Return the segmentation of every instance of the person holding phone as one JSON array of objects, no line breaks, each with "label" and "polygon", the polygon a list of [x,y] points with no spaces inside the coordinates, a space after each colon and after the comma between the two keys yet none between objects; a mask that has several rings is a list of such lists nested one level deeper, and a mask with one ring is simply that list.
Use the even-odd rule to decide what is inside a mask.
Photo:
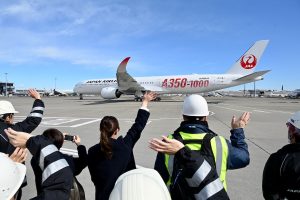
[{"label": "person holding phone", "polygon": [[[42,135],[43,136],[48,140],[49,140],[55,145],[58,150],[63,146],[64,140],[73,142],[77,145],[78,157],[79,158],[75,157],[69,155],[63,154],[64,159],[66,160],[70,167],[73,173],[74,177],[80,174],[83,169],[87,166],[87,153],[85,145],[81,145],[81,140],[79,136],[78,135],[74,136],[70,135],[66,133],[63,133],[57,129],[51,128],[49,129],[45,130]],[[38,159],[37,161],[35,157],[34,156],[31,160],[31,164],[34,172],[35,174],[35,180],[36,184],[37,194],[40,194],[42,191],[41,185],[42,181],[42,173],[43,173],[39,165]]]}]

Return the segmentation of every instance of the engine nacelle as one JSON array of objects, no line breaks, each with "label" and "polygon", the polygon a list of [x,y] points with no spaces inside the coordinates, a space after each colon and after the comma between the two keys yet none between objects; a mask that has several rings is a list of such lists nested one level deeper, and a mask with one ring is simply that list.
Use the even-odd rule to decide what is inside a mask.
[{"label": "engine nacelle", "polygon": [[114,87],[106,87],[102,89],[100,95],[105,99],[115,99],[120,97],[122,93],[116,88]]}]

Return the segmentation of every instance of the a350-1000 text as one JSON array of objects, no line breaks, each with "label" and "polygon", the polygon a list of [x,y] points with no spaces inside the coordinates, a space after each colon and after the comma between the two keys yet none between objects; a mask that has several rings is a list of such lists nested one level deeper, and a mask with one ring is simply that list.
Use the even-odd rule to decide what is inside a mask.
[{"label": "a350-1000 text", "polygon": [[162,87],[167,88],[183,88],[188,87],[195,88],[204,87],[208,87],[209,85],[209,80],[192,80],[188,81],[187,78],[171,78],[167,79],[163,79],[165,80],[162,82]]}]

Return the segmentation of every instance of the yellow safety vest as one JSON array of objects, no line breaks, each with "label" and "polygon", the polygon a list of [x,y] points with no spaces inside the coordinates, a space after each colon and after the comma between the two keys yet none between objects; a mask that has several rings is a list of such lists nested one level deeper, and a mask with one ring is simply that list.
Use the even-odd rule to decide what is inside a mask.
[{"label": "yellow safety vest", "polygon": [[[228,146],[226,141],[224,137],[220,136],[215,136],[210,140],[211,148],[213,153],[216,166],[216,170],[223,185],[225,189],[226,190],[227,190],[226,177],[227,166],[228,152]],[[169,174],[169,179],[167,183],[168,188],[169,187],[171,183],[171,178],[173,171],[174,155],[171,155],[165,154],[165,165],[168,170]],[[200,133],[194,134],[182,132],[178,132],[184,141],[193,140],[202,140],[207,133]],[[201,150],[201,144],[197,143],[189,143],[185,145],[185,146],[192,150],[197,151]],[[173,138],[173,135],[169,135],[168,138]]]}]

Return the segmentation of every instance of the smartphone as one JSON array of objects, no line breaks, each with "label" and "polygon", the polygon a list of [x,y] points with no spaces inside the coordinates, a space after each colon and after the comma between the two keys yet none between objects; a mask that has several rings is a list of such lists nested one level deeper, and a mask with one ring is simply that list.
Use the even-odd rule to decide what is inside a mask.
[{"label": "smartphone", "polygon": [[73,141],[74,137],[75,136],[69,135],[65,135],[64,140],[71,141]]}]

